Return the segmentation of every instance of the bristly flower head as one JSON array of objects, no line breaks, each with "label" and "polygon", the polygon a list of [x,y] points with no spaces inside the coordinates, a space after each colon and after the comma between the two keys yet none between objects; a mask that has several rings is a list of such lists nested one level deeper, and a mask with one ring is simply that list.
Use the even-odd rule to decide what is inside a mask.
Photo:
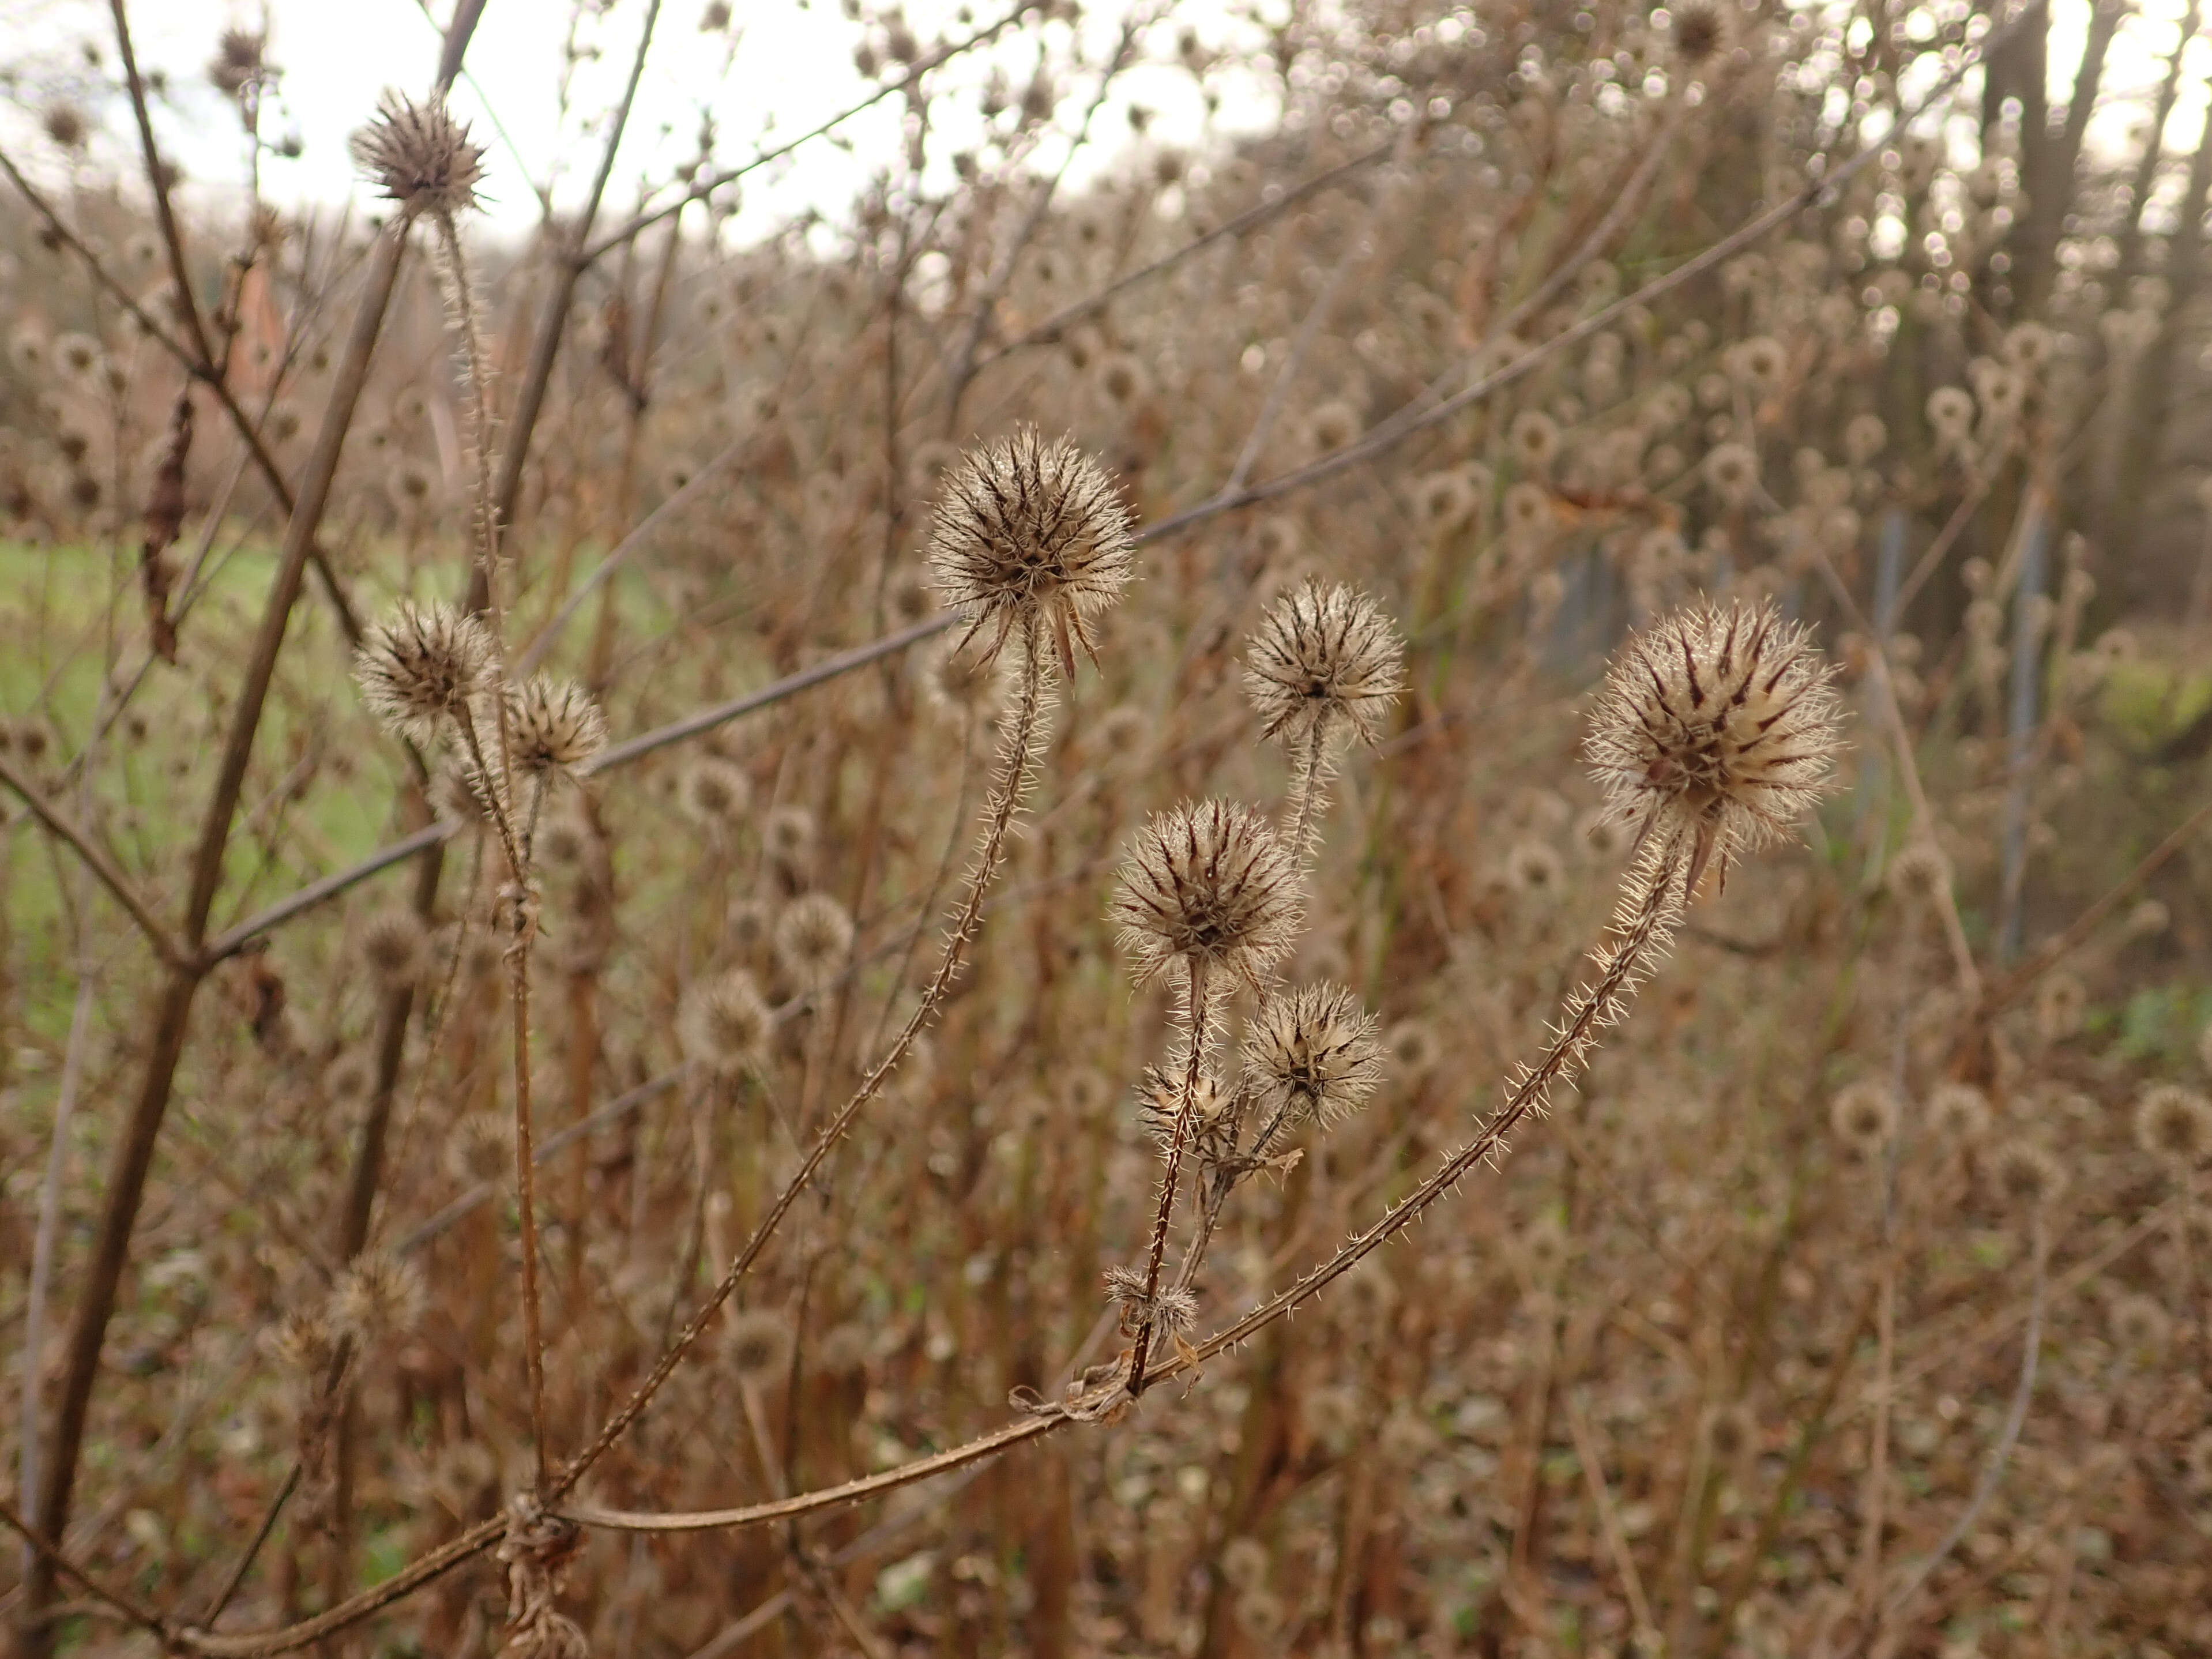
[{"label": "bristly flower head", "polygon": [[1244,678],[1247,695],[1261,719],[1265,738],[1280,738],[1294,750],[1316,739],[1326,746],[1346,732],[1371,744],[1392,702],[1402,690],[1403,644],[1389,619],[1367,595],[1342,585],[1327,586],[1310,578],[1271,605],[1249,644]]},{"label": "bristly flower head", "polygon": [[691,988],[683,998],[677,1028],[686,1056],[726,1076],[756,1069],[764,1059],[775,1020],[751,974],[742,969],[732,969]]},{"label": "bristly flower head", "polygon": [[777,960],[795,981],[811,991],[823,988],[843,969],[851,948],[855,927],[848,913],[837,899],[826,892],[816,891],[799,896],[785,907],[775,925],[774,941]]},{"label": "bristly flower head", "polygon": [[1693,893],[1709,862],[1717,860],[1723,877],[1734,857],[1787,833],[1825,793],[1839,739],[1831,669],[1819,659],[1805,630],[1771,610],[1738,604],[1676,612],[1632,640],[1618,656],[1601,692],[1585,750],[1612,817],[1638,826],[1639,844],[1666,860],[1687,853],[1686,894]]},{"label": "bristly flower head", "polygon": [[1361,1107],[1382,1079],[1383,1052],[1373,1017],[1365,1012],[1355,992],[1324,981],[1271,994],[1263,1000],[1246,1034],[1243,1047],[1245,1074],[1255,1090],[1263,1122],[1278,1119],[1287,1127],[1315,1122],[1329,1127]]},{"label": "bristly flower head", "polygon": [[542,774],[577,768],[597,754],[607,740],[605,720],[593,697],[573,682],[538,674],[517,690],[509,689],[508,738],[514,764],[527,773]]},{"label": "bristly flower head", "polygon": [[1299,918],[1297,866],[1265,819],[1244,806],[1215,800],[1179,806],[1153,817],[1133,838],[1109,911],[1141,982],[1176,969],[1224,971],[1253,983],[1290,949]]},{"label": "bristly flower head", "polygon": [[476,186],[482,176],[483,149],[470,141],[467,126],[453,117],[441,98],[419,106],[402,94],[388,90],[380,96],[375,118],[351,137],[349,147],[356,166],[409,216],[427,213],[442,219],[477,206]]},{"label": "bristly flower head", "polygon": [[2152,1086],[2142,1094],[2135,1116],[2135,1134],[2140,1147],[2185,1170],[2212,1158],[2212,1103],[2202,1094],[2178,1085],[2163,1084]]},{"label": "bristly flower head", "polygon": [[1045,441],[1034,427],[1024,427],[963,456],[948,475],[932,530],[929,555],[938,592],[969,622],[969,637],[988,632],[990,653],[995,655],[1017,625],[1048,625],[1055,639],[1062,674],[1073,678],[1076,643],[1095,657],[1090,620],[1116,600],[1134,573],[1129,515],[1104,470],[1066,439]]},{"label": "bristly flower head", "polygon": [[447,720],[465,709],[471,696],[480,689],[493,653],[492,638],[477,618],[443,604],[421,605],[402,599],[391,619],[368,628],[356,657],[356,676],[369,708],[388,728],[422,744],[432,742]]}]

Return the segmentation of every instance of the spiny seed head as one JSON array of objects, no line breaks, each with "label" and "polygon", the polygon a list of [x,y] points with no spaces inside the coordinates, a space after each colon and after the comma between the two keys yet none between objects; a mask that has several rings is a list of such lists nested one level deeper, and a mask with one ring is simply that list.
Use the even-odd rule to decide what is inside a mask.
[{"label": "spiny seed head", "polygon": [[2031,1211],[2046,1208],[2062,1194],[2068,1181],[2065,1170],[2053,1154],[2033,1141],[2014,1140],[1998,1148],[1989,1165],[1991,1182],[2000,1199],[2019,1209]]},{"label": "spiny seed head", "polygon": [[1332,1126],[1362,1106],[1381,1079],[1384,1052],[1374,1018],[1364,1009],[1355,992],[1324,981],[1265,996],[1246,1033],[1243,1053],[1247,1079],[1255,1090],[1263,1121],[1279,1114],[1284,1124]]},{"label": "spiny seed head", "polygon": [[1370,744],[1376,740],[1391,704],[1402,690],[1403,643],[1389,619],[1369,596],[1344,585],[1328,585],[1310,578],[1274,601],[1249,641],[1244,680],[1246,692],[1262,723],[1263,737],[1279,739],[1295,751],[1316,740],[1326,747],[1346,732]]},{"label": "spiny seed head", "polygon": [[703,828],[718,831],[728,829],[745,814],[752,802],[750,777],[736,764],[717,757],[701,757],[687,767],[678,780],[678,799],[684,811]]},{"label": "spiny seed head", "polygon": [[678,1014],[678,1035],[686,1056],[726,1076],[756,1069],[764,1058],[775,1020],[751,974],[741,969],[732,969],[693,986],[684,995]]},{"label": "spiny seed head", "polygon": [[1686,893],[1694,891],[1708,862],[1717,860],[1723,876],[1733,858],[1788,832],[1825,793],[1838,738],[1831,668],[1820,662],[1805,630],[1771,609],[1737,604],[1676,612],[1631,640],[1618,656],[1601,695],[1585,751],[1613,817],[1638,826],[1639,842],[1665,860],[1687,856]]},{"label": "spiny seed head", "polygon": [[1117,599],[1134,573],[1128,513],[1105,471],[1066,438],[1048,442],[1030,426],[964,454],[947,476],[930,537],[929,556],[939,595],[969,622],[968,636],[988,636],[989,655],[995,656],[1016,626],[1048,628],[1056,641],[1062,674],[1073,678],[1075,644],[1096,657],[1090,622]]},{"label": "spiny seed head", "polygon": [[426,1290],[420,1272],[399,1256],[379,1252],[360,1256],[340,1279],[332,1296],[331,1316],[334,1325],[364,1342],[404,1335],[411,1330],[422,1315]]},{"label": "spiny seed head", "polygon": [[2198,1092],[2177,1085],[2165,1084],[2148,1088],[2142,1096],[2135,1117],[2135,1134],[2139,1146],[2151,1154],[2188,1169],[2212,1157],[2212,1102]]},{"label": "spiny seed head", "polygon": [[842,969],[851,949],[854,924],[843,905],[829,893],[816,891],[800,896],[785,906],[775,924],[774,942],[777,960],[793,980],[811,989],[820,989]]},{"label": "spiny seed head", "polygon": [[444,1156],[447,1170],[454,1179],[471,1186],[499,1181],[514,1167],[514,1132],[512,1118],[501,1111],[485,1110],[465,1114],[456,1121],[447,1140]]},{"label": "spiny seed head", "polygon": [[320,1371],[329,1362],[336,1336],[322,1309],[293,1310],[260,1333],[259,1344],[269,1360],[295,1380],[304,1380]]},{"label": "spiny seed head", "polygon": [[773,1310],[757,1309],[735,1313],[722,1342],[729,1369],[740,1381],[760,1388],[782,1381],[787,1373],[794,1338],[788,1321]]},{"label": "spiny seed head", "polygon": [[369,918],[362,928],[358,945],[362,963],[382,985],[392,988],[411,984],[422,975],[428,959],[428,934],[422,921],[411,910],[396,908],[382,910]]},{"label": "spiny seed head", "polygon": [[1991,1114],[1987,1095],[1979,1088],[1966,1082],[1948,1081],[1932,1091],[1925,1106],[1929,1126],[1941,1136],[1957,1140],[1978,1139],[1990,1126]]},{"label": "spiny seed head", "polygon": [[388,90],[380,96],[375,118],[350,138],[351,155],[360,170],[409,216],[426,213],[444,218],[477,206],[476,186],[482,176],[483,149],[470,141],[466,125],[454,119],[441,98],[420,106],[398,92]]},{"label": "spiny seed head", "polygon": [[1180,1334],[1195,1326],[1196,1300],[1188,1291],[1158,1285],[1147,1298],[1145,1273],[1138,1269],[1117,1266],[1108,1269],[1104,1278],[1109,1300],[1120,1310],[1120,1326],[1123,1334],[1133,1337],[1145,1331]]},{"label": "spiny seed head", "polygon": [[1556,898],[1564,888],[1565,871],[1563,857],[1550,842],[1526,839],[1515,844],[1507,854],[1504,868],[1507,882],[1513,890],[1537,899]]},{"label": "spiny seed head", "polygon": [[1212,800],[1183,805],[1154,816],[1132,839],[1109,913],[1141,982],[1177,968],[1209,975],[1218,969],[1253,982],[1290,949],[1299,918],[1297,865],[1263,817],[1243,805]]},{"label": "spiny seed head", "polygon": [[2107,1330],[2114,1347],[2124,1354],[2155,1358],[2164,1350],[2172,1333],[2172,1322],[2162,1306],[2148,1296],[2124,1292],[2115,1297],[2106,1310]]},{"label": "spiny seed head", "polygon": [[1676,52],[1686,64],[1694,66],[1706,63],[1727,52],[1734,43],[1735,31],[1727,0],[1679,0],[1673,11],[1674,42]]},{"label": "spiny seed head", "polygon": [[1865,1157],[1877,1154],[1897,1133],[1900,1113],[1895,1093],[1880,1079],[1866,1079],[1847,1086],[1832,1102],[1830,1117],[1832,1130],[1848,1146]]},{"label": "spiny seed head", "polygon": [[535,675],[517,690],[510,687],[507,720],[510,749],[515,765],[526,772],[539,774],[569,770],[588,761],[605,746],[607,733],[605,718],[594,699],[575,683],[544,675]]},{"label": "spiny seed head", "polygon": [[445,722],[466,708],[471,696],[481,689],[493,652],[493,641],[481,621],[445,604],[419,605],[402,599],[390,619],[369,627],[356,653],[355,670],[366,703],[388,729],[425,745],[436,737]]},{"label": "spiny seed head", "polygon": [[794,872],[804,868],[811,860],[817,836],[813,813],[802,805],[788,805],[772,809],[763,823],[763,844],[770,859],[785,868]]}]

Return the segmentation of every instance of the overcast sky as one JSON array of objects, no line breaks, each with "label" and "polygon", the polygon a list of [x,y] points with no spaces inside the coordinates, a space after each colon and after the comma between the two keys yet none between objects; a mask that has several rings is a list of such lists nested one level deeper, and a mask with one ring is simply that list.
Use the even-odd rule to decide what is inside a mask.
[{"label": "overcast sky", "polygon": [[[269,26],[270,58],[284,73],[268,133],[295,132],[305,147],[298,161],[268,162],[264,187],[279,204],[340,204],[357,186],[345,143],[385,87],[422,91],[434,64],[438,33],[416,0],[137,0],[133,13],[142,67],[167,70],[173,90],[161,132],[200,191],[228,191],[242,173],[236,120],[204,76],[223,27]],[[692,150],[702,112],[713,110],[725,165],[854,104],[872,88],[852,61],[862,33],[831,0],[733,0],[734,30],[702,31],[707,0],[666,0],[611,193],[611,211],[634,202],[641,178],[663,181]],[[572,199],[596,149],[587,130],[615,101],[635,45],[645,0],[623,0],[583,25],[586,57],[561,107],[562,57],[570,0],[490,0],[454,100],[489,147],[487,213],[501,228],[526,228],[539,213],[533,185],[552,179],[557,199]],[[1149,142],[1191,147],[1206,137],[1207,118],[1198,84],[1170,64],[1176,33],[1190,25],[1207,46],[1258,44],[1219,0],[1091,0],[1080,44],[1090,62],[1103,60],[1121,21],[1139,5],[1168,15],[1145,37],[1152,64],[1123,76],[1070,180],[1127,161],[1130,101],[1156,112]],[[835,216],[900,146],[901,100],[892,97],[839,131],[850,148],[819,142],[750,180],[738,234],[760,234],[809,205]],[[112,58],[106,6],[89,0],[0,0],[0,39],[29,81],[0,105],[0,131],[15,149],[43,100],[91,88],[76,47],[94,41]],[[2140,0],[2109,60],[2093,145],[2117,149],[2142,123],[2188,0]],[[1018,91],[1036,65],[1031,31],[943,73],[972,94],[939,101],[939,122],[975,121],[973,88],[994,64]],[[1262,129],[1278,114],[1270,94],[1253,78],[1220,70],[1209,83],[1221,98],[1214,133]],[[2057,103],[2069,92],[2091,0],[2052,0],[2051,93]],[[2186,154],[2202,129],[2212,41],[2198,40],[2168,139],[2168,154]],[[908,14],[923,40],[970,32],[956,20],[959,0],[908,0]],[[129,120],[110,100],[105,161],[124,162]],[[1069,125],[1095,83],[1077,77],[1059,83]],[[1048,26],[1054,58],[1064,62],[1071,42],[1066,25]],[[980,21],[997,17],[1012,0],[969,0]],[[19,151],[52,167],[52,147],[30,142]],[[956,144],[969,135],[940,125]]]},{"label": "overcast sky", "polygon": [[[296,133],[304,147],[298,161],[266,163],[265,189],[279,203],[342,202],[356,182],[345,142],[386,86],[420,94],[434,72],[439,31],[413,0],[139,0],[132,21],[142,69],[167,71],[172,106],[158,124],[191,178],[207,185],[239,178],[243,149],[234,118],[204,74],[223,27],[269,25],[269,57],[284,73],[266,134]],[[661,180],[694,152],[702,112],[713,111],[725,165],[819,123],[873,90],[853,62],[863,31],[829,0],[735,0],[733,28],[702,31],[707,0],[665,0],[610,198],[617,206],[634,201],[641,177]],[[453,100],[488,147],[488,213],[501,226],[528,227],[539,214],[533,185],[552,175],[558,200],[573,197],[598,149],[586,131],[617,100],[645,14],[641,0],[627,0],[582,25],[586,56],[573,80],[565,119],[560,98],[568,0],[489,0]],[[902,100],[894,96],[839,131],[851,148],[818,142],[750,182],[739,231],[763,229],[808,204],[835,214],[899,148]],[[88,85],[74,48],[81,41],[110,42],[106,9],[79,0],[0,0],[0,36],[41,84],[18,93],[21,102]],[[1156,112],[1150,141],[1189,147],[1204,138],[1207,118],[1198,84],[1164,60],[1123,75],[1096,129],[1100,139],[1070,173],[1072,181],[1127,156],[1131,100]],[[1221,0],[1186,0],[1145,36],[1152,59],[1171,58],[1176,32],[1188,22],[1210,46],[1224,45],[1237,28]],[[1036,31],[1030,30],[943,73],[972,86],[995,64],[1018,93],[1036,67]],[[1277,112],[1254,80],[1224,73],[1216,131],[1264,127]],[[1079,43],[1090,62],[1104,58],[1133,0],[1103,0],[1089,8]],[[957,0],[909,0],[908,12],[921,40],[967,36]],[[1096,82],[1076,77],[1060,84],[1071,125]],[[1064,63],[1073,40],[1066,24],[1047,26],[1054,58]],[[972,0],[978,24],[1002,16],[1011,0]],[[973,118],[973,97],[939,105],[937,119]],[[128,139],[127,119],[118,109],[109,143]]]}]

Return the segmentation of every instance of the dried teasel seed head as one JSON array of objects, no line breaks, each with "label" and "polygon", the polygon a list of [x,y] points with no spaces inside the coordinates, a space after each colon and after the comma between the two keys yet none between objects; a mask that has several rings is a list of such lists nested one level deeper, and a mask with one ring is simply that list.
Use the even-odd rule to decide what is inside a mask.
[{"label": "dried teasel seed head", "polygon": [[1108,1269],[1104,1278],[1109,1300],[1119,1309],[1121,1333],[1133,1338],[1146,1329],[1158,1334],[1182,1334],[1194,1328],[1197,1311],[1195,1299],[1188,1291],[1158,1285],[1147,1298],[1145,1274],[1139,1269],[1117,1266]]},{"label": "dried teasel seed head", "polygon": [[1693,892],[1709,862],[1717,862],[1723,877],[1735,856],[1788,833],[1825,793],[1839,740],[1831,668],[1820,662],[1805,630],[1771,609],[1738,604],[1676,612],[1634,638],[1619,653],[1601,694],[1585,751],[1612,817],[1638,828],[1639,843],[1665,863],[1687,858],[1685,894]]},{"label": "dried teasel seed head", "polygon": [[1364,1009],[1355,992],[1325,981],[1271,994],[1262,1000],[1245,1034],[1243,1051],[1245,1076],[1265,1122],[1278,1117],[1287,1128],[1314,1122],[1329,1127],[1361,1108],[1382,1079],[1384,1053],[1373,1017]]},{"label": "dried teasel seed head", "polygon": [[492,638],[478,619],[444,604],[419,605],[402,599],[390,619],[369,627],[356,655],[355,673],[368,707],[390,730],[424,745],[435,739],[446,722],[466,710],[471,697],[482,689],[494,652]]},{"label": "dried teasel seed head", "polygon": [[1368,596],[1354,589],[1309,578],[1271,605],[1248,644],[1244,683],[1246,692],[1262,723],[1262,735],[1298,750],[1315,741],[1326,747],[1347,734],[1370,744],[1376,739],[1390,706],[1402,690],[1403,642],[1388,617]]},{"label": "dried teasel seed head", "polygon": [[526,772],[542,775],[556,771],[569,771],[591,759],[605,745],[606,722],[594,698],[573,682],[538,674],[518,688],[509,688],[507,720],[508,744],[514,765]]},{"label": "dried teasel seed head", "polygon": [[2134,1119],[2136,1141],[2146,1152],[2187,1170],[2212,1158],[2212,1103],[2202,1093],[2177,1085],[2165,1084],[2152,1086],[2142,1093]]},{"label": "dried teasel seed head", "polygon": [[322,1309],[292,1310],[260,1333],[259,1345],[270,1363],[295,1380],[307,1380],[321,1371],[330,1361],[337,1336]]},{"label": "dried teasel seed head", "polygon": [[1522,840],[1509,849],[1504,866],[1507,884],[1515,891],[1539,900],[1555,899],[1565,888],[1566,869],[1561,854],[1549,841]]},{"label": "dried teasel seed head", "polygon": [[839,901],[828,893],[817,891],[799,896],[784,907],[775,925],[774,945],[777,961],[795,982],[816,991],[830,982],[843,968],[850,952],[854,930],[851,915]]},{"label": "dried teasel seed head", "polygon": [[421,1273],[399,1256],[379,1252],[359,1256],[339,1280],[332,1294],[330,1311],[333,1324],[364,1344],[404,1335],[411,1331],[421,1317],[427,1296]]},{"label": "dried teasel seed head", "polygon": [[2123,1354],[2154,1359],[2161,1356],[2172,1334],[2172,1321],[2160,1304],[2145,1295],[2124,1292],[2113,1297],[2106,1310],[2106,1328],[2113,1346]]},{"label": "dried teasel seed head", "polygon": [[1299,917],[1297,866],[1266,820],[1245,806],[1214,800],[1182,805],[1154,816],[1132,839],[1109,914],[1141,982],[1176,969],[1231,975],[1254,984],[1292,945]]},{"label": "dried teasel seed head", "polygon": [[2062,1042],[2078,1035],[2082,1029],[2087,1006],[2087,992],[2081,980],[2069,972],[2060,970],[2046,974],[2038,985],[2034,1007],[2034,1024],[2038,1036],[2048,1042]]},{"label": "dried teasel seed head", "polygon": [[1901,1114],[1895,1091],[1880,1079],[1866,1079],[1850,1085],[1838,1093],[1831,1103],[1830,1126],[1839,1139],[1862,1156],[1871,1157],[1880,1153],[1897,1133]]},{"label": "dried teasel seed head", "polygon": [[708,755],[694,760],[680,775],[678,784],[678,801],[684,812],[703,828],[718,832],[726,831],[749,811],[752,796],[750,779],[736,763]]},{"label": "dried teasel seed head", "polygon": [[1992,1117],[1988,1096],[1979,1088],[1966,1082],[1950,1081],[1939,1085],[1929,1094],[1925,1109],[1929,1126],[1938,1134],[1953,1140],[1969,1141],[1979,1139],[1988,1129]]},{"label": "dried teasel seed head", "polygon": [[441,98],[419,106],[403,94],[388,89],[380,99],[375,117],[351,138],[349,147],[356,165],[386,198],[398,204],[404,215],[428,214],[443,218],[477,207],[476,186],[482,177],[483,149],[470,141],[467,125],[454,118]]},{"label": "dried teasel seed head", "polygon": [[686,1056],[726,1076],[757,1069],[764,1060],[775,1019],[751,974],[741,969],[732,969],[689,988],[678,1011],[678,1032]]},{"label": "dried teasel seed head", "polygon": [[786,805],[769,811],[762,826],[762,842],[769,858],[781,868],[794,873],[804,871],[811,861],[817,836],[816,823],[812,811],[798,805]]},{"label": "dried teasel seed head", "polygon": [[1728,0],[1679,0],[1672,10],[1674,52],[1685,64],[1695,67],[1724,55],[1733,47],[1737,33]]},{"label": "dried teasel seed head", "polygon": [[2020,1210],[2033,1211],[2045,1209],[2056,1201],[2067,1184],[2067,1172],[2053,1154],[2037,1143],[2016,1139],[1997,1148],[1988,1166],[1991,1182],[2000,1198]]},{"label": "dried teasel seed head", "polygon": [[362,962],[381,984],[392,988],[411,984],[422,977],[429,962],[429,936],[422,921],[410,909],[393,908],[379,911],[365,922],[357,943]]},{"label": "dried teasel seed head", "polygon": [[722,1341],[724,1357],[733,1376],[754,1387],[768,1387],[786,1379],[793,1348],[793,1336],[790,1322],[781,1315],[769,1310],[755,1309],[734,1313]]},{"label": "dried teasel seed head", "polygon": [[1048,629],[1055,641],[1061,672],[1072,679],[1077,644],[1095,658],[1091,621],[1118,599],[1134,572],[1128,513],[1107,473],[1066,438],[1048,441],[1031,426],[964,454],[946,477],[929,541],[929,556],[939,598],[969,623],[967,638],[987,637],[988,654],[994,657],[1017,626]]},{"label": "dried teasel seed head", "polygon": [[454,1124],[447,1141],[444,1156],[447,1171],[455,1180],[472,1186],[501,1181],[513,1168],[514,1155],[514,1133],[512,1117],[503,1112],[486,1110],[465,1114]]}]

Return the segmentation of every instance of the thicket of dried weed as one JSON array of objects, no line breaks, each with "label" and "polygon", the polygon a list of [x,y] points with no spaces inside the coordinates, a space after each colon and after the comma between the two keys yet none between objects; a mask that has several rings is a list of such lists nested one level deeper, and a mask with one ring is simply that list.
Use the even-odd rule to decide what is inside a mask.
[{"label": "thicket of dried weed", "polygon": [[[483,8],[463,0],[420,89],[366,111],[355,151],[380,219],[292,217],[258,194],[279,125],[282,42],[234,30],[205,70],[257,161],[238,211],[181,190],[160,137],[200,96],[137,61],[120,0],[61,93],[19,74],[37,143],[0,149],[13,194],[0,433],[0,1321],[10,1363],[8,1617],[19,1651],[675,1653],[2212,1655],[2212,1270],[2206,809],[2212,565],[2191,478],[2211,148],[2168,151],[2198,16],[2126,7],[1381,5],[1085,22],[1062,0],[917,33],[897,11],[855,16],[857,48],[906,135],[851,216],[738,249],[726,221],[756,167],[705,125],[695,161],[617,205],[626,94],[527,249],[471,225],[482,188],[531,189],[446,106]],[[1138,71],[1273,86],[1279,131],[1184,152],[1115,98]],[[578,10],[570,52],[711,50],[753,73],[725,5],[682,17],[654,1]],[[1123,155],[1096,188],[1060,184],[1084,147]]]}]

